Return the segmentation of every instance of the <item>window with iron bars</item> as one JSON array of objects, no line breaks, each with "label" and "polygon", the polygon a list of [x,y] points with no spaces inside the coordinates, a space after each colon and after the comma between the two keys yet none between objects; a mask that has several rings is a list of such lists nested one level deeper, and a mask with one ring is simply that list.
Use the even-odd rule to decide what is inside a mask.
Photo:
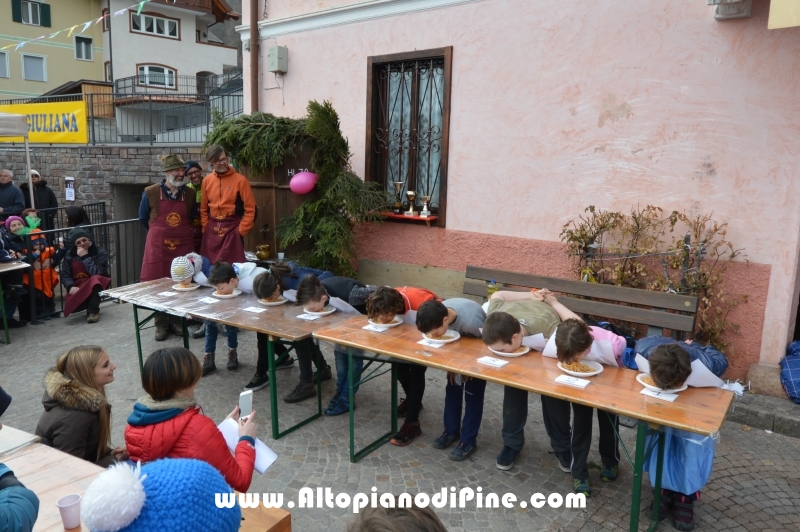
[{"label": "window with iron bars", "polygon": [[368,106],[366,179],[380,183],[393,203],[397,188],[392,183],[403,183],[400,193],[408,211],[408,191],[416,192],[414,203],[417,213],[423,208],[423,197],[430,197],[428,207],[440,227],[445,227],[447,180],[447,161],[449,129],[452,47],[408,53],[370,57],[368,61]]}]

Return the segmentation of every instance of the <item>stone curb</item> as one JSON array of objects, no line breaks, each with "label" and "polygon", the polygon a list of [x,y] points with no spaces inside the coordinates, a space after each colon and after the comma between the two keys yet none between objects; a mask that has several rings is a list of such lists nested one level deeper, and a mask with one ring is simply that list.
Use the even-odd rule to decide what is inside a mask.
[{"label": "stone curb", "polygon": [[755,428],[767,430],[788,436],[800,438],[800,405],[796,405],[790,401],[766,396],[748,394],[740,398],[735,398],[732,410],[727,417],[728,421],[744,424]]}]

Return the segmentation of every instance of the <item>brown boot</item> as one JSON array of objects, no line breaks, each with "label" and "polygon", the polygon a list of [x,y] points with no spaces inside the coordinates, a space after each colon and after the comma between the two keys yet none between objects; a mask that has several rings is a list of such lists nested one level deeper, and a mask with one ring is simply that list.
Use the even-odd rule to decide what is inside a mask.
[{"label": "brown boot", "polygon": [[97,323],[99,320],[99,312],[95,312],[93,313],[89,313],[87,316],[87,323]]},{"label": "brown boot", "polygon": [[227,370],[236,370],[239,365],[237,352],[235,347],[231,349],[229,349],[228,354]]},{"label": "brown boot", "polygon": [[157,313],[154,319],[155,325],[155,341],[163,341],[167,339],[169,332],[169,315],[161,313]]},{"label": "brown boot", "polygon": [[204,377],[216,370],[215,359],[215,353],[206,353],[203,361],[202,370],[202,376]]}]

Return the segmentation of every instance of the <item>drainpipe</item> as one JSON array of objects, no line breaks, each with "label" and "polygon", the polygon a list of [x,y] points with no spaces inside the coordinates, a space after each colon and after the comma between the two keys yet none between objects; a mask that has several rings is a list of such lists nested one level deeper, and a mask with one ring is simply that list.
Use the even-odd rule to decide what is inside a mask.
[{"label": "drainpipe", "polygon": [[259,111],[259,94],[260,90],[259,77],[259,49],[260,33],[258,27],[258,0],[250,0],[250,79],[251,113]]}]

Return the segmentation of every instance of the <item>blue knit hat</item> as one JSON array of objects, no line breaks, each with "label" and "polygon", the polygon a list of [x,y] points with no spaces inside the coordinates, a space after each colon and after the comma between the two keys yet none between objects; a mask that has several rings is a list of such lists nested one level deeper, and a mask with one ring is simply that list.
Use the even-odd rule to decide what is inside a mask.
[{"label": "blue knit hat", "polygon": [[232,494],[233,492],[219,472],[208,463],[193,459],[163,459],[144,465],[131,466],[127,463],[120,463],[99,474],[86,491],[81,502],[81,518],[92,532],[151,532],[157,530],[176,532],[196,532],[200,530],[212,530],[216,532],[238,532],[241,522],[241,510],[237,503],[231,508],[218,508],[216,504],[216,494]]}]

